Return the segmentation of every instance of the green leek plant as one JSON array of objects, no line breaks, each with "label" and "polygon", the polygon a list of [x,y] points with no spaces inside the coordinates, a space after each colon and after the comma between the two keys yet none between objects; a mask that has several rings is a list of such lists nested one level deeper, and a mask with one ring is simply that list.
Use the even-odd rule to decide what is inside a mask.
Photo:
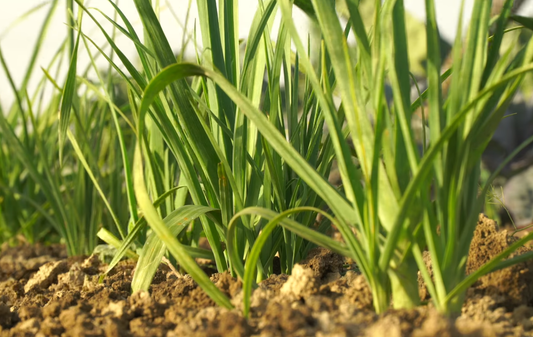
[{"label": "green leek plant", "polygon": [[[261,135],[251,120],[227,94],[212,82],[200,77],[191,82],[182,79],[148,99],[148,85],[161,70],[176,63],[176,58],[158,20],[158,7],[153,8],[149,1],[139,0],[135,2],[143,26],[143,41],[116,4],[112,2],[119,19],[107,17],[97,9],[85,7],[83,1],[75,1],[85,16],[97,23],[112,51],[107,51],[93,43],[83,32],[78,30],[74,53],[82,43],[92,45],[127,83],[130,105],[134,111],[135,121],[133,130],[137,137],[137,148],[133,166],[128,151],[121,151],[130,218],[125,238],[118,238],[105,231],[99,233],[100,238],[118,247],[118,251],[110,265],[108,271],[126,254],[133,243],[143,244],[132,284],[132,290],[147,289],[163,256],[169,251],[178,264],[194,278],[218,304],[228,307],[232,305],[212,284],[192,258],[200,257],[213,259],[219,272],[227,270],[244,278],[242,261],[246,259],[258,236],[267,222],[257,218],[229,222],[235,214],[250,206],[259,206],[277,214],[304,204],[318,209],[325,205],[315,190],[309,187]],[[301,74],[297,55],[291,52],[287,29],[280,29],[276,45],[269,39],[277,7],[275,1],[264,2],[258,10],[252,25],[241,66],[239,52],[237,2],[227,1],[220,8],[215,1],[198,1],[203,48],[197,52],[197,61],[209,68],[216,67],[256,109],[260,107],[270,114],[270,125],[279,133],[283,133],[300,157],[304,156],[323,181],[329,175],[334,156],[333,146],[324,133],[324,118],[307,77]],[[293,265],[305,256],[314,245],[282,227],[273,229],[254,267],[257,271],[257,281],[272,273],[275,255],[279,253],[282,271],[290,274]],[[115,44],[112,36],[100,23],[101,18],[112,24],[114,28],[135,44],[142,69],[138,70]],[[292,220],[313,234],[309,227],[323,233],[329,228],[330,220],[317,225],[314,212],[293,214]],[[65,90],[59,134],[66,133],[70,124],[69,101],[73,100],[73,90]],[[324,85],[335,85],[334,77],[327,77],[331,72],[331,62],[324,56],[320,67]],[[329,239],[325,244],[343,254],[348,252]],[[200,249],[200,240],[205,237],[212,250]],[[69,77],[76,78],[75,67],[71,67]],[[279,87],[282,76],[285,80],[284,91]],[[117,126],[117,137],[120,142],[122,129]],[[267,91],[263,93],[266,72]]]},{"label": "green leek plant", "polygon": [[[139,125],[161,91],[188,76],[201,76],[209,79],[221,89],[251,122],[274,151],[331,209],[336,217],[332,220],[344,237],[344,244],[330,242],[328,237],[292,219],[291,215],[309,208],[287,210],[279,213],[261,208],[246,209],[236,213],[227,227],[229,256],[233,266],[244,273],[244,291],[248,295],[253,284],[255,268],[271,232],[277,225],[314,243],[330,247],[354,259],[371,287],[376,311],[380,313],[388,308],[392,297],[395,308],[411,307],[419,303],[417,288],[417,270],[421,272],[437,309],[449,315],[459,312],[466,288],[482,275],[531,257],[527,254],[507,260],[503,260],[533,235],[526,236],[473,274],[465,276],[466,260],[475,225],[491,179],[479,190],[480,157],[525,73],[532,71],[533,43],[529,41],[517,55],[500,48],[512,2],[508,1],[497,20],[490,43],[489,36],[491,1],[477,0],[474,5],[473,18],[465,40],[459,32],[453,49],[454,61],[453,71],[440,75],[441,63],[433,0],[426,0],[428,60],[427,73],[429,88],[415,101],[411,102],[407,43],[402,0],[375,1],[375,15],[372,27],[364,27],[356,0],[347,0],[349,12],[348,29],[344,31],[335,12],[334,2],[317,0],[312,2],[332,69],[327,80],[317,74],[308,57],[292,21],[292,7],[289,0],[277,1],[283,15],[282,26],[296,47],[300,66],[307,76],[329,131],[329,141],[335,152],[343,183],[343,192],[337,192],[275,125],[275,117],[264,113],[233,83],[229,73],[213,60],[215,68],[190,64],[174,64],[163,69],[145,88],[139,112]],[[233,239],[244,229],[236,225],[250,213],[270,220],[259,235],[244,267],[238,254],[232,254]],[[426,99],[429,109],[429,141],[422,154],[418,151],[410,124],[412,114]],[[433,279],[421,257],[426,245],[432,258]],[[451,73],[450,95],[445,99],[440,85]],[[347,139],[352,141],[361,169],[355,167]],[[357,39],[357,47],[348,46],[346,35],[351,30]],[[392,87],[393,99],[388,103],[384,93],[386,83]],[[333,97],[339,95],[342,103],[338,108],[334,103]],[[249,297],[245,295],[245,314],[249,309]]]},{"label": "green leek plant", "polygon": [[[76,102],[76,120],[69,132],[81,141],[73,147],[59,145],[57,141],[57,117],[62,95],[62,87],[51,78],[57,77],[61,69],[71,56],[67,39],[65,39],[48,65],[38,70],[37,60],[47,34],[48,27],[58,9],[58,0],[47,4],[48,10],[21,83],[17,85],[12,78],[12,70],[6,62],[0,48],[0,64],[9,81],[15,101],[8,111],[0,111],[0,241],[9,241],[21,234],[29,243],[62,241],[66,246],[69,255],[91,254],[97,243],[96,234],[102,223],[111,224],[105,228],[118,232],[112,224],[119,224],[128,221],[125,212],[109,212],[99,195],[98,189],[105,191],[110,209],[120,210],[125,208],[122,187],[122,171],[114,164],[118,151],[115,141],[116,137],[111,120],[108,115],[100,113],[105,107],[96,94],[100,91],[92,83],[82,78],[76,86],[81,93]],[[91,181],[91,177],[83,170],[83,166],[90,166],[102,184],[97,188]],[[35,92],[28,93],[28,85],[31,79],[38,79]],[[114,87],[117,83],[111,76],[106,84]],[[35,10],[31,10],[20,18],[27,19]],[[84,157],[83,161],[78,159],[78,153]],[[58,161],[61,152],[63,163]],[[73,9],[67,6],[67,12]],[[130,134],[128,142],[132,143]]]},{"label": "green leek plant", "polygon": [[[134,290],[148,288],[157,267],[167,250],[218,304],[231,308],[229,300],[214,286],[192,258],[201,257],[213,258],[219,271],[228,270],[244,280],[245,315],[250,308],[249,295],[255,283],[271,273],[274,256],[278,253],[285,273],[316,244],[353,258],[371,286],[375,309],[380,314],[392,304],[399,309],[418,305],[417,273],[420,269],[436,307],[445,314],[458,313],[467,287],[484,274],[530,257],[526,255],[502,260],[533,235],[528,235],[472,275],[465,276],[466,259],[476,220],[491,181],[490,177],[479,193],[480,157],[525,73],[532,70],[533,45],[530,41],[516,54],[500,48],[512,2],[508,0],[502,14],[495,20],[489,43],[491,1],[477,0],[467,36],[458,35],[453,49],[454,69],[440,75],[441,62],[433,1],[427,0],[428,89],[416,101],[412,101],[403,0],[376,0],[372,26],[363,25],[357,0],[347,0],[348,23],[344,30],[335,11],[335,1],[318,0],[297,2],[317,23],[323,37],[316,70],[292,22],[292,3],[288,0],[260,1],[241,64],[237,31],[237,1],[197,0],[203,49],[197,51],[197,64],[178,62],[158,21],[158,7],[145,0],[134,0],[143,26],[143,41],[114,2],[117,18],[110,18],[76,0],[80,9],[72,53],[77,56],[79,45],[94,46],[126,83],[134,123],[122,114],[105,90],[102,99],[112,117],[123,167],[129,221],[121,239],[104,232],[99,233],[120,248],[110,266],[111,269],[136,241],[143,244],[132,286]],[[138,70],[116,45],[112,36],[100,25],[111,51],[95,45],[81,30],[81,18],[87,16],[98,25],[101,17],[135,44],[142,69]],[[79,136],[69,135],[70,117],[77,114],[75,85],[84,78],[77,75],[73,56],[62,100],[59,131],[61,147],[67,137],[76,150]],[[413,112],[426,101],[429,109],[429,140],[420,154],[410,125]],[[326,180],[335,157],[342,180],[342,189],[336,189]],[[101,181],[81,150],[75,152],[96,187]],[[124,137],[125,129],[137,135],[133,164]],[[332,222],[341,233],[345,242],[335,242],[323,233]],[[283,14],[275,43],[270,36],[276,11]],[[426,246],[430,253],[433,270],[432,279],[421,255]],[[449,97],[444,97],[440,84],[451,75]],[[323,213],[327,221],[315,227],[315,213]],[[202,237],[207,239],[212,250],[198,248]],[[392,87],[393,100],[386,100],[385,85]],[[346,38],[352,32],[358,44],[350,47]],[[334,216],[320,210],[325,202]],[[280,78],[285,79],[285,91],[280,90]],[[97,188],[103,201],[107,198],[103,189]],[[115,208],[106,203],[109,213]]]}]

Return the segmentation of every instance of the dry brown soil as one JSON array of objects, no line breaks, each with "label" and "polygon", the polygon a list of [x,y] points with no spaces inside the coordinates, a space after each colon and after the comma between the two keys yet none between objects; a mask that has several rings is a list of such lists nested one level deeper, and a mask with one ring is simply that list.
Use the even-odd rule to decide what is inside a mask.
[{"label": "dry brown soil", "polygon": [[[411,310],[391,310],[379,316],[372,310],[371,293],[363,277],[353,271],[346,271],[342,257],[322,249],[313,250],[307,259],[295,267],[292,276],[275,275],[262,282],[253,294],[251,316],[246,320],[241,314],[242,302],[241,283],[226,273],[210,275],[214,283],[230,297],[236,309],[228,310],[220,308],[187,276],[176,276],[163,264],[159,269],[149,293],[129,293],[135,262],[122,261],[101,284],[97,283],[98,276],[106,269],[96,256],[67,258],[63,247],[34,245],[3,249],[0,255],[0,336],[278,336],[417,336],[533,336],[533,274],[531,270],[532,263],[525,263],[485,276],[470,289],[460,317],[454,320],[447,319],[439,315],[430,304]],[[481,266],[515,239],[505,231],[498,231],[493,221],[480,216],[467,267],[470,272]],[[425,301],[429,299],[423,283],[420,283],[420,294]],[[520,253],[528,250],[522,247]]]}]

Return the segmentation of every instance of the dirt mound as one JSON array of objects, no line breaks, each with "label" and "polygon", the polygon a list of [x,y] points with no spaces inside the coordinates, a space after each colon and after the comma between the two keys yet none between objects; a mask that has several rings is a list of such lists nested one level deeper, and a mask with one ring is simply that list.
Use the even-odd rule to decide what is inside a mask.
[{"label": "dirt mound", "polygon": [[[510,310],[521,305],[533,305],[533,261],[526,262],[517,264],[508,268],[496,271],[480,278],[475,288],[470,290],[479,296],[488,296],[498,299],[499,304]],[[507,230],[498,231],[496,223],[492,220],[480,215],[470,249],[469,258],[467,262],[467,274],[470,274],[489,261],[494,257],[506,249],[509,245],[518,240],[516,237],[510,235]],[[522,246],[509,257],[511,257],[523,254],[532,250],[530,246]]]},{"label": "dirt mound", "polygon": [[[473,287],[468,290],[467,298],[478,300],[486,296],[494,301],[500,306],[505,307],[507,311],[512,311],[516,307],[523,305],[528,306],[533,305],[533,261],[527,261],[504,269],[493,272],[480,278]],[[519,239],[506,230],[499,230],[496,222],[480,214],[471,244],[466,267],[466,275],[471,274]],[[421,276],[419,274],[419,293],[422,300],[429,300],[430,298]],[[531,251],[531,246],[522,246],[513,253],[509,258]],[[424,251],[424,259],[432,277],[431,259],[429,252]]]}]

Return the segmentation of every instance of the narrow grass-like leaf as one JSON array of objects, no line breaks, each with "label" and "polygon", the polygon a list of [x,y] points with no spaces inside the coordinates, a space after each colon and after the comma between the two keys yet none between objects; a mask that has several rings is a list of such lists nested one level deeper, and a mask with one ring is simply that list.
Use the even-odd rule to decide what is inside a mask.
[{"label": "narrow grass-like leaf", "polygon": [[94,185],[107,208],[114,222],[116,227],[123,239],[124,239],[125,235],[123,231],[120,223],[106,196],[100,186],[94,175],[90,166],[86,160],[84,155],[77,141],[70,130],[67,129],[67,134],[68,138],[71,142],[75,152],[84,168],[91,179]]},{"label": "narrow grass-like leaf", "polygon": [[[156,272],[162,258],[166,254],[167,248],[163,242],[159,238],[155,231],[147,239],[141,251],[131,286],[133,292],[140,290],[148,291],[150,285]],[[204,206],[185,205],[175,210],[171,213],[163,220],[164,224],[168,229],[173,237],[178,236],[189,224],[200,216],[210,212],[219,212],[219,210]],[[186,251],[186,247],[181,247]]]},{"label": "narrow grass-like leaf", "polygon": [[[120,247],[116,247],[117,251],[112,260],[109,264],[105,274],[108,274],[125,255],[131,245],[137,238],[141,231],[146,225],[146,219],[142,215],[128,233],[128,235],[121,242]],[[175,192],[179,189],[184,189],[184,186],[177,186],[170,190],[167,191],[156,200],[154,202],[154,207],[157,208],[161,205],[164,200]],[[101,229],[98,234],[100,238],[100,232],[104,229]]]},{"label": "narrow grass-like leaf", "polygon": [[195,262],[188,254],[159,216],[156,210],[153,206],[147,193],[143,175],[143,169],[140,144],[137,144],[135,151],[134,164],[134,181],[135,191],[139,204],[148,223],[160,239],[164,242],[168,249],[180,264],[216,303],[226,308],[232,308],[230,301],[209,279],[203,271],[197,266]]},{"label": "narrow grass-like leaf", "polygon": [[[81,30],[78,34],[71,59],[69,69],[63,91],[60,114],[59,115],[59,124],[60,122],[59,131],[59,159],[62,163],[62,150],[69,126],[70,122],[70,116],[73,103],[76,93],[76,77],[77,69],[78,51],[81,34]],[[79,22],[80,26],[81,22]]]},{"label": "narrow grass-like leaf", "polygon": [[[102,228],[98,231],[97,235],[101,240],[110,245],[114,247],[118,250],[122,245],[122,241],[115,236],[108,230],[104,228]],[[137,260],[139,256],[134,252],[130,249],[126,249],[123,256],[127,256],[129,258]]]}]

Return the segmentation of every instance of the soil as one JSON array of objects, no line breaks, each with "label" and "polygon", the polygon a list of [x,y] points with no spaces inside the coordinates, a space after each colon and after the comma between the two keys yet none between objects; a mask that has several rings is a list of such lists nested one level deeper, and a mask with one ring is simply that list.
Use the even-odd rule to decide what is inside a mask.
[{"label": "soil", "polygon": [[[533,262],[524,263],[484,276],[468,292],[461,316],[452,320],[440,316],[430,304],[410,310],[390,310],[379,316],[372,310],[372,295],[363,276],[352,270],[346,270],[345,258],[320,248],[313,250],[306,260],[295,266],[292,275],[274,275],[259,284],[252,294],[250,319],[246,319],[241,315],[242,303],[241,282],[227,273],[209,275],[212,281],[231,299],[236,309],[229,310],[218,307],[195,283],[189,276],[176,275],[165,265],[161,264],[149,292],[131,293],[131,282],[135,267],[135,261],[123,261],[98,285],[98,277],[107,268],[96,256],[67,258],[64,246],[27,245],[14,248],[3,248],[0,254],[0,336],[255,336],[385,336],[389,337],[404,336],[533,336]],[[480,216],[467,266],[468,272],[474,271],[516,239],[504,231],[499,231],[493,221]],[[429,299],[424,284],[420,282],[420,294],[425,301]],[[529,251],[524,246],[518,253]]]}]

